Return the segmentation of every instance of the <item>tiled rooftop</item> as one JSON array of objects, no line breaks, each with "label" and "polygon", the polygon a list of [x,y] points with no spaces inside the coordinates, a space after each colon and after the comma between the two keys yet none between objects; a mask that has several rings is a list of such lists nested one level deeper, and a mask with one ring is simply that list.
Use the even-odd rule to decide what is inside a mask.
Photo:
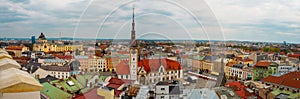
[{"label": "tiled rooftop", "polygon": [[281,76],[269,76],[265,78],[262,79],[263,82],[267,82],[271,83],[278,84],[294,88],[300,89],[300,72],[295,71],[293,72],[292,72],[285,74]]},{"label": "tiled rooftop", "polygon": [[51,99],[68,99],[72,97],[72,95],[64,91],[63,91],[60,89],[52,85],[47,82],[46,82],[42,84],[44,87],[43,91],[42,89],[41,92],[42,94],[50,98]]},{"label": "tiled rooftop", "polygon": [[154,72],[158,71],[159,68],[162,64],[163,66],[167,71],[170,70],[178,70],[182,69],[181,64],[180,66],[179,62],[165,58],[161,58],[163,59],[149,59],[141,60],[138,62],[138,66],[141,67],[143,66],[146,72]]},{"label": "tiled rooftop", "polygon": [[267,67],[272,63],[270,62],[259,62],[254,66],[257,67]]},{"label": "tiled rooftop", "polygon": [[225,85],[233,89],[240,97],[244,99],[245,98],[253,96],[255,96],[255,95],[252,90],[248,89],[247,87],[243,85],[239,82],[230,82]]}]

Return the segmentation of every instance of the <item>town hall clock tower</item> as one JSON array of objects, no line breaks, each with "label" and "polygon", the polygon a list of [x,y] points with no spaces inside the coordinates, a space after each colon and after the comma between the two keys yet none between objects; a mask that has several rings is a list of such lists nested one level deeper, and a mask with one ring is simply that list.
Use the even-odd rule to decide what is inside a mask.
[{"label": "town hall clock tower", "polygon": [[133,9],[132,24],[131,36],[130,47],[129,65],[130,67],[130,79],[134,81],[137,81],[138,76],[137,78],[138,62],[138,50],[137,46],[138,47],[135,37],[135,29],[134,14],[134,7]]}]

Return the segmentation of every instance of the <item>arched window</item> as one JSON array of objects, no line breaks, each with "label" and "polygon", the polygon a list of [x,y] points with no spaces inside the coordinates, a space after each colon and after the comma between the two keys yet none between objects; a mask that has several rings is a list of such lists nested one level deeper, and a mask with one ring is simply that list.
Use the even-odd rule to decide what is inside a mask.
[{"label": "arched window", "polygon": [[144,85],[145,85],[145,83],[146,79],[144,75],[142,75],[140,79],[140,83]]}]

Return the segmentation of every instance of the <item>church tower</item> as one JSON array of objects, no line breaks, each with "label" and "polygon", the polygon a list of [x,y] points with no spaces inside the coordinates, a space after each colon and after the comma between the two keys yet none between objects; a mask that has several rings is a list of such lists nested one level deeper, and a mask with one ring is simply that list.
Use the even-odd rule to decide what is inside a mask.
[{"label": "church tower", "polygon": [[131,36],[130,49],[129,65],[130,67],[130,76],[131,80],[136,81],[137,81],[137,74],[138,66],[137,68],[138,64],[138,52],[137,45],[138,47],[135,37],[135,29],[134,14],[134,7],[133,9],[132,24]]}]

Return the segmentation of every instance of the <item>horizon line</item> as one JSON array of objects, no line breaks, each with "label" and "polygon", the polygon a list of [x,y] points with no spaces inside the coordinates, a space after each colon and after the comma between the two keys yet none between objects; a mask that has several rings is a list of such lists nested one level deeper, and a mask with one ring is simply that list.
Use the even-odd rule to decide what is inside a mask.
[{"label": "horizon line", "polygon": [[[208,41],[212,42],[219,41],[230,42],[234,41],[243,42],[256,42],[271,43],[282,43],[285,41],[279,42],[281,41],[263,41],[247,40],[236,40],[232,39],[228,40],[215,40],[199,39],[171,39],[173,40],[168,40],[170,41],[174,40],[191,41]],[[54,38],[56,37],[52,37],[47,39],[71,39],[75,40],[73,39],[89,40],[131,40],[128,38],[114,38],[116,39],[110,38],[81,38],[65,37],[60,37],[60,38],[58,37]],[[29,40],[32,38],[30,37],[23,37],[25,38],[19,37],[13,37],[5,38],[7,37],[4,37],[0,38],[0,40],[8,39],[12,40],[10,39],[20,39],[18,40],[22,39],[25,40],[23,39]],[[164,40],[168,41],[167,39],[160,39],[150,38],[152,39],[148,38],[139,38],[136,40]],[[289,44],[299,44],[300,42],[286,42]]]}]

